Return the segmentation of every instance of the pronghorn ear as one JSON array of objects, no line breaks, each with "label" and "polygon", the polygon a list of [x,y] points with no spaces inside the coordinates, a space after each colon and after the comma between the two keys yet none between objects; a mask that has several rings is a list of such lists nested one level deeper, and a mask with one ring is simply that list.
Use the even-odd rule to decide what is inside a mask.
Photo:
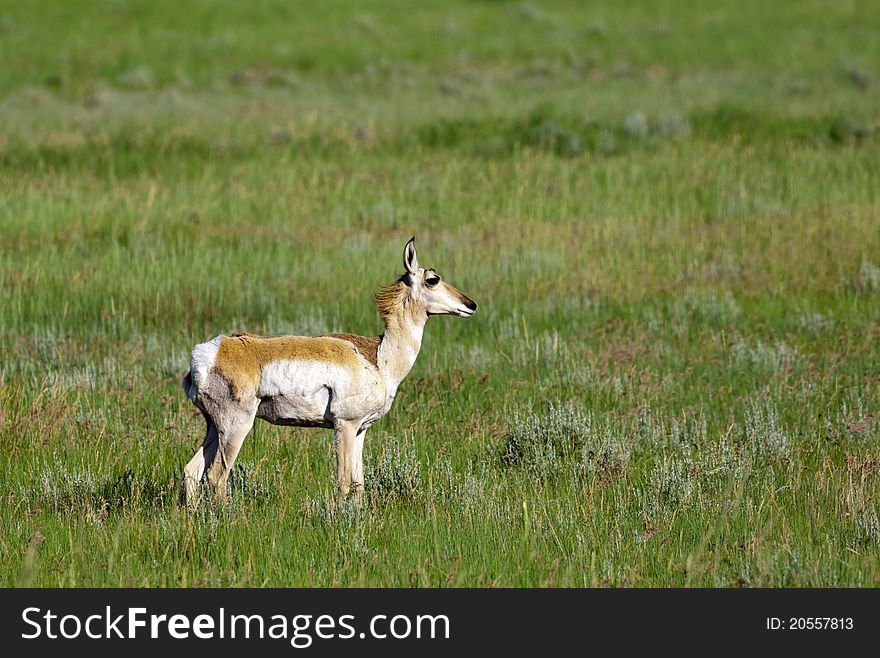
[{"label": "pronghorn ear", "polygon": [[418,273],[419,267],[416,250],[414,242],[415,238],[413,236],[408,242],[405,247],[403,255],[403,260],[405,268],[410,274],[415,275]]}]

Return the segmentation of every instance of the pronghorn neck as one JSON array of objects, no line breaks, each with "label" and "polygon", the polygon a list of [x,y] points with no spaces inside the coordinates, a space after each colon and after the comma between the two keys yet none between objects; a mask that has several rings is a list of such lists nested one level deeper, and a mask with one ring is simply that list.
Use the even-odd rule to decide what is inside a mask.
[{"label": "pronghorn neck", "polygon": [[420,350],[424,328],[428,317],[423,305],[413,302],[409,302],[402,305],[392,313],[385,315],[385,330],[378,349],[378,366],[384,378],[394,389],[407,375],[414,364]]}]

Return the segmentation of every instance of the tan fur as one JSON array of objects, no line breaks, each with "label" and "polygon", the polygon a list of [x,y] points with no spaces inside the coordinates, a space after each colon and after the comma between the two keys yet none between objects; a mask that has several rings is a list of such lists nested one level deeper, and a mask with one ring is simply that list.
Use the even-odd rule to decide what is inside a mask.
[{"label": "tan fur", "polygon": [[399,280],[391,284],[382,287],[377,290],[374,295],[374,301],[383,321],[386,321],[392,316],[401,312],[405,304],[408,294],[408,290],[406,284]]},{"label": "tan fur", "polygon": [[367,337],[349,333],[335,333],[322,336],[336,338],[352,343],[361,355],[371,364],[378,367],[378,351],[381,341],[381,337]]},{"label": "tan fur", "polygon": [[241,398],[246,394],[257,391],[262,368],[269,363],[285,360],[310,360],[334,363],[355,369],[361,367],[353,341],[346,341],[333,337],[300,337],[296,336],[262,337],[249,334],[237,333],[222,339],[219,346],[214,367],[220,374],[230,382],[235,396]]}]

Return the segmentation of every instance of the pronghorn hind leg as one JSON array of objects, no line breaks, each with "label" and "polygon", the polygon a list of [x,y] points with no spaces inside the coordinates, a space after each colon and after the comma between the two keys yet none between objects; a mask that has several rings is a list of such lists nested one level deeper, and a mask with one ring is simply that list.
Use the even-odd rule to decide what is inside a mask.
[{"label": "pronghorn hind leg", "polygon": [[207,479],[214,492],[215,499],[223,503],[227,502],[227,484],[228,478],[244,440],[253,426],[258,402],[250,409],[237,409],[224,415],[222,422],[218,423],[218,446],[214,457],[207,471]]},{"label": "pronghorn hind leg", "polygon": [[206,434],[202,444],[184,468],[184,488],[187,505],[193,506],[198,502],[200,483],[208,465],[213,462],[218,448],[218,430],[212,419],[207,414],[203,414],[206,422]]}]

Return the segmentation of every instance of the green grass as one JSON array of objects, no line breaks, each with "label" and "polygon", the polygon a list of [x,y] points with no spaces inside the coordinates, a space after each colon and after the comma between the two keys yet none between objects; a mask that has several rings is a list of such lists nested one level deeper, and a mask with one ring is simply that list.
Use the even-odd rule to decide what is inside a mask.
[{"label": "green grass", "polygon": [[[733,586],[880,586],[880,133],[880,6],[867,2],[622,3],[392,2],[279,2],[0,2],[0,501],[0,585]],[[381,332],[370,293],[400,274],[402,245],[415,233],[421,259],[481,305],[474,319],[432,318],[419,358],[389,415],[367,433],[365,502],[336,504],[330,432],[256,425],[233,472],[231,505],[188,511],[180,502],[181,469],[201,440],[203,423],[178,386],[193,344],[222,332],[288,333]]]}]

